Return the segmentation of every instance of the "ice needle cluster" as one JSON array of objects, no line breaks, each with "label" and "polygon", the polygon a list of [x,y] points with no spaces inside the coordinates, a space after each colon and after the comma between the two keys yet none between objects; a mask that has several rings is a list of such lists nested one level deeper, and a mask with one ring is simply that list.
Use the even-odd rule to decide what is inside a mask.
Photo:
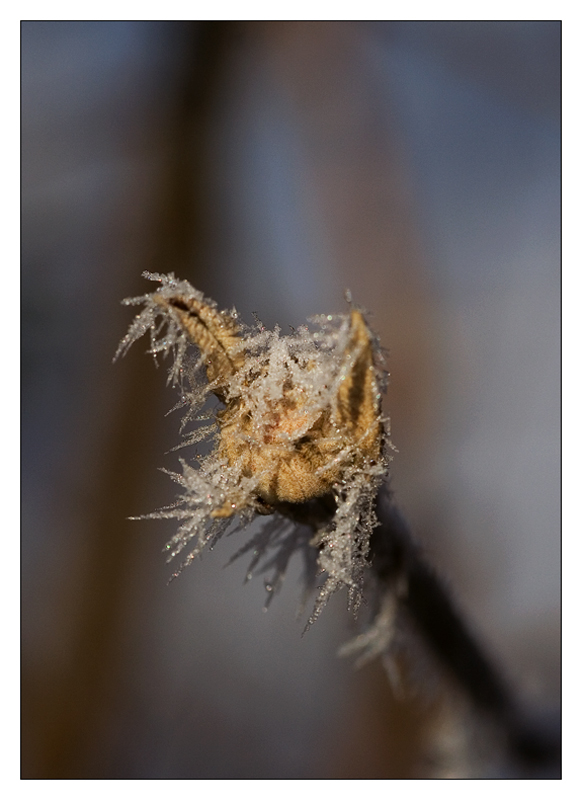
[{"label": "ice needle cluster", "polygon": [[[359,604],[371,533],[375,525],[374,498],[387,469],[387,425],[381,414],[381,391],[385,374],[378,367],[378,347],[360,311],[352,307],[348,314],[319,316],[285,336],[277,326],[272,332],[258,323],[250,328],[239,321],[236,311],[218,311],[215,303],[187,283],[172,276],[144,273],[144,277],[162,284],[155,292],[123,301],[128,305],[143,305],[120,344],[116,356],[123,355],[137,339],[149,332],[152,353],[172,356],[169,381],[179,387],[184,414],[182,447],[206,441],[211,445],[206,453],[197,452],[190,460],[181,459],[182,474],[169,473],[182,489],[176,503],[147,516],[151,518],[175,518],[181,524],[167,546],[169,561],[184,551],[180,569],[221,536],[236,518],[241,528],[257,514],[275,516],[240,552],[253,552],[249,574],[259,565],[274,571],[266,590],[273,592],[278,588],[290,557],[299,549],[320,576],[312,622],[333,592],[347,586],[350,606],[355,610]],[[210,410],[208,400],[213,394],[221,403]]]}]

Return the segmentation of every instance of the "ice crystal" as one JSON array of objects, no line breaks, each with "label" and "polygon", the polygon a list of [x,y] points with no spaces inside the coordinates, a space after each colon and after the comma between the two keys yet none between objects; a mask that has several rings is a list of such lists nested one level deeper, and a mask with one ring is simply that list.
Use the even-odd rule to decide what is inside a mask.
[{"label": "ice crystal", "polygon": [[377,657],[383,655],[387,658],[395,638],[397,614],[400,599],[395,591],[388,591],[383,594],[381,605],[371,624],[363,632],[341,647],[338,654],[343,657],[357,656],[356,668],[363,666]]},{"label": "ice crystal", "polygon": [[[376,523],[373,500],[387,468],[387,421],[381,417],[380,396],[385,374],[378,368],[379,348],[360,311],[353,306],[347,314],[321,315],[285,336],[278,327],[267,331],[258,320],[254,326],[243,325],[235,310],[219,312],[215,304],[186,282],[172,276],[144,273],[144,277],[162,283],[158,291],[123,301],[128,305],[143,305],[120,344],[116,356],[123,355],[136,340],[148,333],[153,358],[171,356],[168,381],[179,387],[184,415],[180,448],[207,440],[212,446],[209,453],[180,460],[182,473],[168,473],[182,490],[176,503],[147,516],[151,518],[175,518],[181,523],[166,547],[169,560],[189,549],[176,573],[225,532],[235,517],[242,528],[257,514],[273,514],[273,519],[236,554],[254,552],[249,572],[273,570],[266,587],[270,597],[280,587],[291,555],[298,551],[304,554],[307,583],[317,589],[317,597],[309,625],[335,591],[347,586],[350,607],[358,609],[369,547],[369,537]],[[223,406],[210,411],[204,406],[213,393]]]}]

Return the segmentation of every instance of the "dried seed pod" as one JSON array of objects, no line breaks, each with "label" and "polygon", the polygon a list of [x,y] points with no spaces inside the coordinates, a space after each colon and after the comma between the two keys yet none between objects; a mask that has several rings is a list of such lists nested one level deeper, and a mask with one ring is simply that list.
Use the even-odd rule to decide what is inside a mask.
[{"label": "dried seed pod", "polygon": [[[124,302],[145,305],[119,346],[118,354],[125,352],[134,340],[150,330],[153,353],[174,353],[170,379],[198,386],[188,394],[192,404],[202,403],[210,391],[224,404],[207,430],[217,443],[211,454],[197,457],[197,469],[183,462],[184,475],[173,476],[185,491],[177,505],[157,514],[185,520],[169,544],[171,558],[188,544],[194,544],[187,563],[236,515],[277,513],[295,517],[294,507],[328,495],[334,498],[335,513],[330,521],[312,520],[316,534],[311,543],[319,549],[320,567],[328,573],[320,599],[323,604],[331,592],[347,584],[354,598],[358,595],[370,534],[375,522],[372,505],[377,486],[386,471],[387,430],[380,409],[381,374],[375,362],[378,349],[361,312],[353,307],[349,314],[315,318],[316,331],[303,327],[286,336],[259,326],[251,329],[240,323],[235,312],[218,312],[216,305],[187,283],[171,276],[145,275],[163,284],[157,292]],[[208,383],[202,391],[197,384],[195,363],[205,366]],[[196,363],[188,357],[191,346],[201,354]]]}]

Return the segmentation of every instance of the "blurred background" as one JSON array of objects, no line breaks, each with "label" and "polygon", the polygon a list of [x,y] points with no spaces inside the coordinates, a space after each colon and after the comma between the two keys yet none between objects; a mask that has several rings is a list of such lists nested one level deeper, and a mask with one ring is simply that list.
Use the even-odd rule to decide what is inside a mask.
[{"label": "blurred background", "polygon": [[267,612],[261,578],[243,586],[246,562],[223,567],[249,533],[224,540],[169,585],[162,547],[173,531],[172,523],[126,520],[173,501],[176,487],[157,468],[176,469],[179,416],[166,413],[177,400],[141,342],[115,366],[111,358],[132,317],[119,300],[152,290],[141,271],[172,271],[250,322],[255,311],[266,325],[297,326],[313,313],[343,311],[348,287],[388,351],[391,379],[385,402],[395,447],[390,480],[397,501],[432,562],[446,578],[474,631],[525,703],[552,726],[560,719],[560,22],[23,22],[22,41],[22,778],[365,779],[428,777],[512,777],[512,767],[492,748],[447,681],[414,681],[403,695],[395,695],[379,662],[357,671],[336,650],[357,631],[342,594],[335,597],[306,636],[296,614],[300,597],[299,564]]}]

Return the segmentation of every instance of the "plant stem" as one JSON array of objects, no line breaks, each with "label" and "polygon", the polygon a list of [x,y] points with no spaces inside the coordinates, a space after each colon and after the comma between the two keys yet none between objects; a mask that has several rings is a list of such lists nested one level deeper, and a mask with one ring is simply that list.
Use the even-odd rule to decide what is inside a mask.
[{"label": "plant stem", "polygon": [[438,662],[470,700],[475,710],[491,719],[505,739],[508,756],[523,777],[558,777],[560,773],[561,741],[559,729],[541,723],[523,709],[505,679],[485,653],[454,603],[442,580],[428,562],[412,535],[406,522],[393,503],[389,490],[385,486],[379,493],[376,511],[380,523],[371,537],[371,567],[381,584],[393,586],[395,580],[404,578],[407,590],[400,603],[415,628]]}]

